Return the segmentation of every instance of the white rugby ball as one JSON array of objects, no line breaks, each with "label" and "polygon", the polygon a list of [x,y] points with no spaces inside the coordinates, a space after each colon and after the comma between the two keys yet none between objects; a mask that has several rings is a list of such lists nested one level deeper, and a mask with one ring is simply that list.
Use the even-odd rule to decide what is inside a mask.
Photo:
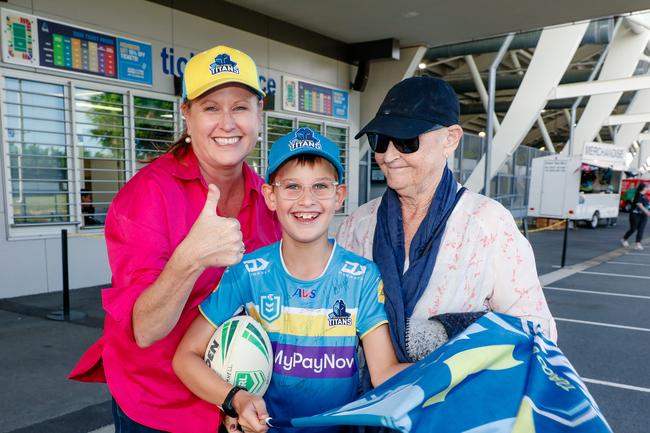
[{"label": "white rugby ball", "polygon": [[208,344],[204,357],[205,362],[226,381],[234,385],[244,387],[252,394],[263,396],[270,382],[273,366],[272,346],[266,332],[258,322],[249,316],[236,316],[226,321],[215,331]]}]

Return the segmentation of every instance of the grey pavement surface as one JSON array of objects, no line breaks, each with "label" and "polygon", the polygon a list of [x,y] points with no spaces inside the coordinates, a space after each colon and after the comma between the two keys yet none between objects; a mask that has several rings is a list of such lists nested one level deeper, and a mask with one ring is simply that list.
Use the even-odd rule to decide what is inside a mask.
[{"label": "grey pavement surface", "polygon": [[[637,252],[620,248],[618,240],[627,227],[625,214],[617,227],[602,227],[595,230],[580,228],[568,231],[567,266],[575,265],[610,252],[608,260],[549,284],[545,292],[551,311],[558,320],[559,345],[584,379],[614,431],[618,433],[634,433],[648,431],[645,419],[650,403],[650,371],[647,366],[650,353],[650,248]],[[110,396],[105,385],[76,383],[65,378],[85,349],[100,336],[103,319],[99,286],[71,291],[71,307],[89,314],[85,319],[73,322],[55,322],[44,318],[47,313],[61,308],[61,292],[0,300],[0,414],[0,432],[23,433],[112,433]],[[563,231],[545,231],[529,234],[536,256],[538,273],[542,275],[557,271],[561,260]]]},{"label": "grey pavement surface", "polygon": [[84,384],[65,379],[85,349],[100,337],[103,320],[98,287],[71,291],[71,303],[74,308],[80,308],[90,314],[86,319],[73,323],[48,320],[44,317],[48,312],[62,308],[61,294],[57,293],[0,300],[0,370],[2,374],[0,378],[0,432],[85,432],[107,424],[111,421],[109,400],[110,396],[104,384]]}]

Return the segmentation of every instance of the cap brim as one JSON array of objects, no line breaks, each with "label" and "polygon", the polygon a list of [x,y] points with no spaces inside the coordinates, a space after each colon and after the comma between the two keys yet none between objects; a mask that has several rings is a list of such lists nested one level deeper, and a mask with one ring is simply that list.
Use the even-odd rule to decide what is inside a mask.
[{"label": "cap brim", "polygon": [[396,138],[404,139],[416,137],[425,132],[437,126],[436,123],[418,119],[409,118],[393,115],[378,115],[372,120],[354,136],[356,140],[368,132],[381,134]]},{"label": "cap brim", "polygon": [[272,174],[283,164],[288,160],[302,154],[309,154],[321,157],[327,160],[333,165],[337,172],[338,178],[338,182],[342,184],[344,181],[344,175],[345,171],[340,161],[338,161],[326,152],[313,149],[313,148],[304,147],[296,150],[289,154],[287,154],[267,169],[265,180],[268,183]]},{"label": "cap brim", "polygon": [[264,92],[257,88],[251,83],[247,82],[243,80],[235,79],[227,79],[223,80],[215,80],[211,82],[207,83],[203,86],[195,90],[191,95],[187,94],[185,99],[193,100],[206,93],[218,87],[236,84],[239,84],[249,89],[253,93],[258,96],[259,99],[264,99],[265,95],[266,96]]}]

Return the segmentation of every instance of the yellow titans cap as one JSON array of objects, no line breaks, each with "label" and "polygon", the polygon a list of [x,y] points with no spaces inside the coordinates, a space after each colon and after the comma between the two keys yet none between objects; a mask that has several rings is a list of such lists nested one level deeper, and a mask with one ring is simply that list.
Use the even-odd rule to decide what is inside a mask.
[{"label": "yellow titans cap", "polygon": [[256,65],[252,58],[240,51],[229,47],[220,45],[193,56],[186,65],[183,78],[183,98],[187,100],[193,100],[207,91],[217,86],[229,83],[239,83],[247,86],[261,98],[264,98],[265,94],[261,89]]}]

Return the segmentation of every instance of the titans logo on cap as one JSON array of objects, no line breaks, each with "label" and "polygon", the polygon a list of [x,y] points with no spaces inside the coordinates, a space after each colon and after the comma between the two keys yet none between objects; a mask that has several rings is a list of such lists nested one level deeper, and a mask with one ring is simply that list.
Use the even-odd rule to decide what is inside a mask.
[{"label": "titans logo on cap", "polygon": [[216,56],[213,63],[210,64],[210,71],[212,75],[224,72],[228,72],[238,74],[240,73],[237,63],[233,61],[228,53],[223,53]]},{"label": "titans logo on cap", "polygon": [[289,141],[289,150],[292,151],[299,149],[299,148],[308,147],[316,149],[322,149],[320,142],[315,136],[314,138],[314,133],[311,129],[307,128],[299,128],[295,133],[295,137]]}]

